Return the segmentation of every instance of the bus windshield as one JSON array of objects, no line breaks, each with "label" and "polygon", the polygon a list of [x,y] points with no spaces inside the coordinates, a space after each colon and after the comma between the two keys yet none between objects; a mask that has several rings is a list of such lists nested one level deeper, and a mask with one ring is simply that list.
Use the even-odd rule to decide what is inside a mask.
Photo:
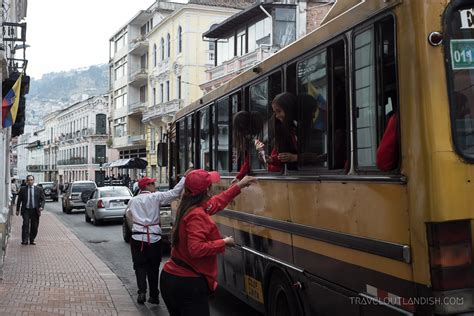
[{"label": "bus windshield", "polygon": [[474,5],[473,3],[452,8],[446,12],[445,20],[445,24],[450,41],[447,47],[449,59],[447,62],[448,71],[451,75],[450,82],[450,96],[452,127],[453,137],[454,144],[459,154],[469,161],[474,162]]}]

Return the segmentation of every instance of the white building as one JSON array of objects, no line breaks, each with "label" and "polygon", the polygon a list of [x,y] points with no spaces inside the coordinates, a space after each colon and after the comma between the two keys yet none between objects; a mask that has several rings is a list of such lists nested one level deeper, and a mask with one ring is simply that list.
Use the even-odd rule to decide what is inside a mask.
[{"label": "white building", "polygon": [[47,117],[49,130],[45,134],[44,142],[43,140],[46,162],[47,164],[44,169],[48,176],[56,174],[56,172],[53,166],[57,166],[57,180],[60,183],[82,180],[98,180],[101,170],[101,164],[118,159],[118,154],[116,150],[110,148],[108,122],[110,110],[108,100],[108,96],[95,96],[67,107],[57,114],[55,118]]},{"label": "white building", "polygon": [[30,144],[25,147],[29,152],[27,160],[27,164],[26,169],[28,175],[33,175],[36,183],[45,181],[44,176],[44,152],[41,144],[44,140],[45,134],[45,129],[38,129],[29,137],[28,142]]},{"label": "white building", "polygon": [[157,1],[147,9],[139,12],[110,38],[109,85],[111,98],[112,114],[110,126],[113,137],[113,148],[119,150],[121,158],[131,158],[135,157],[146,158],[145,127],[142,123],[142,111],[146,106],[147,99],[148,59],[148,41],[145,37],[158,23],[176,9],[184,5],[179,3]]}]

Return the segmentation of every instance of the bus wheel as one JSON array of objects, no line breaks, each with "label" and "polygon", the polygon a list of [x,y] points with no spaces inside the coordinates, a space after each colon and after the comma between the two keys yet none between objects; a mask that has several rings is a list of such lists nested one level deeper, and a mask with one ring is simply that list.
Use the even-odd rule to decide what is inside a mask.
[{"label": "bus wheel", "polygon": [[275,271],[272,275],[270,284],[268,289],[268,293],[267,300],[268,304],[267,308],[268,316],[294,316],[301,315],[300,311],[295,294],[288,280],[281,271]]}]

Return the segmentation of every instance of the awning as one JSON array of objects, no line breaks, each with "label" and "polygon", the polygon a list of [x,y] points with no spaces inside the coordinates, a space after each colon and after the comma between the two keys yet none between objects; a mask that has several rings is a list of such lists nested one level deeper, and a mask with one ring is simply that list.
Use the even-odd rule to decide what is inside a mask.
[{"label": "awning", "polygon": [[143,159],[139,158],[130,158],[126,159],[121,159],[111,162],[106,166],[104,165],[103,167],[109,168],[113,168],[134,169],[145,169],[147,166],[147,161]]}]

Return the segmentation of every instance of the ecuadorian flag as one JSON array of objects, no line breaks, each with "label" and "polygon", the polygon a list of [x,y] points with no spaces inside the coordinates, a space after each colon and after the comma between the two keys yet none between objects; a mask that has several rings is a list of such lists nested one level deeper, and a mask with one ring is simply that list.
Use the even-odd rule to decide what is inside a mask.
[{"label": "ecuadorian flag", "polygon": [[12,126],[15,122],[19,105],[20,93],[21,82],[22,78],[22,73],[13,86],[11,90],[7,93],[3,99],[2,104],[2,127],[5,128]]}]

